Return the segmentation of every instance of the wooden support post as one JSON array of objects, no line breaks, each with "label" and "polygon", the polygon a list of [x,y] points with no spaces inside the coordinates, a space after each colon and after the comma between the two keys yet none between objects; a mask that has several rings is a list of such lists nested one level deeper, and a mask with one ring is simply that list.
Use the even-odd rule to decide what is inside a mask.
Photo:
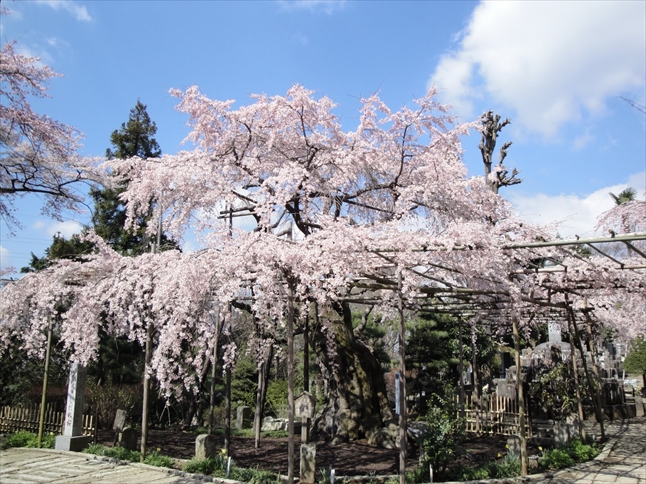
[{"label": "wooden support post", "polygon": [[220,333],[220,316],[218,312],[217,317],[215,331],[215,337],[212,360],[211,375],[211,380],[209,400],[208,434],[213,434],[214,426],[214,421],[215,393],[215,386],[217,373],[219,337]]},{"label": "wooden support post", "polygon": [[231,366],[227,365],[225,372],[226,383],[225,396],[225,422],[224,445],[225,452],[228,458],[231,456]]},{"label": "wooden support post", "polygon": [[292,281],[288,281],[288,297],[287,332],[288,356],[287,368],[288,378],[288,476],[287,480],[288,484],[293,484],[294,480],[294,387],[294,318],[294,290]]},{"label": "wooden support post", "polygon": [[[310,389],[309,382],[309,315],[306,313],[304,322],[303,345],[303,391],[309,393]],[[311,419],[309,418],[301,419],[301,444],[309,444],[309,438]]]},{"label": "wooden support post", "polygon": [[512,325],[514,341],[516,372],[517,374],[516,381],[518,400],[518,404],[520,444],[521,474],[525,477],[528,473],[528,462],[526,436],[525,422],[524,395],[522,380],[522,370],[520,352],[520,339],[518,325],[518,319],[516,311],[512,309]]},{"label": "wooden support post", "polygon": [[[592,360],[593,371],[595,375],[596,381],[595,397],[597,401],[597,406],[599,409],[599,414],[597,415],[597,419],[600,426],[601,435],[601,439],[605,441],[605,423],[604,404],[601,393],[602,383],[600,376],[596,353],[596,346],[593,331],[592,321],[588,311],[585,311],[585,315],[587,324],[589,343],[590,352]],[[586,310],[588,307],[587,296],[584,300],[584,306]]]},{"label": "wooden support post", "polygon": [[147,335],[145,347],[145,367],[143,383],[142,426],[142,430],[140,454],[140,461],[143,462],[145,458],[147,448],[149,409],[150,379],[148,373],[150,366],[152,355],[152,342],[153,328],[152,323],[149,323],[147,329]]},{"label": "wooden support post", "polygon": [[48,378],[50,358],[51,347],[52,329],[51,316],[48,316],[48,325],[47,342],[44,371],[42,393],[40,410],[37,443],[39,449],[42,445],[42,439],[45,416],[46,398],[48,383]]},{"label": "wooden support post", "polygon": [[464,357],[463,350],[462,327],[463,322],[461,316],[458,315],[457,320],[458,318],[459,360],[458,372],[459,374],[459,394],[460,416],[463,420],[462,425],[464,429],[465,423],[465,399],[464,376]]},{"label": "wooden support post", "polygon": [[398,281],[398,304],[399,326],[399,360],[400,374],[399,397],[400,401],[399,424],[399,439],[400,443],[399,460],[399,472],[400,484],[405,484],[405,479],[407,444],[406,398],[406,376],[405,353],[405,327],[403,297],[402,293],[403,283],[403,277],[400,269]]},{"label": "wooden support post", "polygon": [[576,398],[577,400],[577,406],[579,421],[579,433],[583,442],[586,442],[587,438],[585,428],[583,424],[584,420],[584,416],[581,393],[580,391],[579,384],[578,365],[576,359],[575,345],[574,342],[575,336],[573,328],[572,316],[569,311],[566,311],[568,317],[569,341],[571,354],[571,358]]},{"label": "wooden support post", "polygon": [[603,416],[600,405],[599,399],[597,398],[598,394],[588,368],[587,363],[576,320],[574,312],[568,303],[568,311],[570,314],[572,325],[574,330],[575,342],[582,358],[582,363],[590,395],[593,395],[593,405],[595,412],[595,416],[601,427],[602,434],[604,433],[603,426]]}]

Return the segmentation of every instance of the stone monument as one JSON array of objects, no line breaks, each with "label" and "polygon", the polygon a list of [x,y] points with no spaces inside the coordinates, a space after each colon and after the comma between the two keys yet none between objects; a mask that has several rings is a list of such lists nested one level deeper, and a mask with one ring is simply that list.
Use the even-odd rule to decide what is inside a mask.
[{"label": "stone monument", "polygon": [[91,443],[92,437],[83,435],[83,412],[86,381],[86,368],[76,363],[71,364],[69,376],[67,402],[63,431],[63,435],[55,437],[55,449],[59,450],[76,451],[81,451]]}]

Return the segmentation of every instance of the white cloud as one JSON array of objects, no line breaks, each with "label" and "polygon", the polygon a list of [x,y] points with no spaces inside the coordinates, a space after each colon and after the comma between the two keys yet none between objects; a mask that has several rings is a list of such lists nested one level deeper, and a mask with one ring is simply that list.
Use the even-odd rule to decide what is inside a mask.
[{"label": "white cloud", "polygon": [[536,224],[545,225],[555,222],[560,222],[558,232],[562,237],[570,238],[576,235],[587,237],[595,235],[593,230],[597,223],[597,217],[603,212],[613,207],[614,202],[609,193],[617,194],[626,188],[631,187],[637,190],[638,197],[643,197],[645,186],[646,173],[642,172],[630,176],[627,183],[605,187],[585,196],[580,196],[573,194],[564,194],[553,196],[542,194],[509,196],[510,200],[517,212],[523,219]]},{"label": "white cloud", "polygon": [[287,11],[302,10],[310,10],[311,12],[322,11],[327,14],[331,14],[344,8],[346,3],[346,0],[277,0],[282,9]]},{"label": "white cloud", "polygon": [[2,246],[0,246],[0,271],[8,268],[11,267],[11,256],[9,250]]},{"label": "white cloud", "polygon": [[73,15],[76,20],[81,21],[92,21],[92,18],[89,14],[85,6],[79,5],[80,3],[69,0],[36,0],[36,3],[43,4],[48,6],[55,10],[62,9]]},{"label": "white cloud", "polygon": [[458,113],[466,117],[474,117],[474,101],[485,96],[515,112],[513,119],[525,128],[548,136],[555,134],[560,126],[588,114],[597,115],[603,112],[606,98],[643,89],[646,82],[646,3],[626,1],[590,2],[517,2],[482,2],[475,9],[468,25],[461,34],[458,51],[443,55],[428,85],[435,85],[443,101],[453,104]]},{"label": "white cloud", "polygon": [[45,233],[49,237],[54,237],[54,235],[59,234],[68,240],[73,235],[82,232],[83,226],[78,222],[71,220],[61,222],[37,220],[32,227]]},{"label": "white cloud", "polygon": [[573,147],[575,151],[579,151],[585,147],[593,141],[594,141],[595,137],[592,133],[590,128],[586,128],[585,132],[574,139],[573,143]]}]

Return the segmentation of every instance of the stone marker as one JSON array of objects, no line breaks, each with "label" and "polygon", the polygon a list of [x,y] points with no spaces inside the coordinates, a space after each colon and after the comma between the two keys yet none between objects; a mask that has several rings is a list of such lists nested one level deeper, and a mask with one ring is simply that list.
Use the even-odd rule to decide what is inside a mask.
[{"label": "stone marker", "polygon": [[67,402],[65,418],[63,431],[63,435],[55,437],[55,450],[82,451],[92,440],[92,436],[84,436],[82,427],[83,423],[83,412],[86,381],[86,368],[76,363],[72,363],[69,376]]},{"label": "stone marker", "polygon": [[214,458],[218,455],[217,442],[218,444],[216,436],[209,434],[202,434],[197,436],[195,447],[195,458],[199,460],[210,458]]},{"label": "stone marker", "polygon": [[125,427],[119,434],[119,446],[131,451],[137,450],[137,445],[138,433],[135,429],[130,427]]},{"label": "stone marker", "polygon": [[513,435],[512,436],[508,436],[507,441],[507,453],[516,456],[520,456],[521,448],[521,440],[519,436]]},{"label": "stone marker", "polygon": [[316,444],[302,444],[300,448],[300,484],[314,484],[316,480],[315,477],[315,466]]}]

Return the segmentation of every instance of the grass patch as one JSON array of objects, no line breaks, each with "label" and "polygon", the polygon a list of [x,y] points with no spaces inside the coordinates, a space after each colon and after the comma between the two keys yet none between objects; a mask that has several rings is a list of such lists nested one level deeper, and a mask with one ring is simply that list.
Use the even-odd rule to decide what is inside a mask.
[{"label": "grass patch", "polygon": [[182,470],[186,472],[207,475],[222,478],[227,478],[251,484],[269,484],[278,482],[278,475],[272,472],[258,469],[253,469],[237,467],[233,461],[231,461],[230,473],[227,477],[227,459],[224,453],[213,458],[201,459],[192,459],[185,463]]},{"label": "grass patch", "polygon": [[159,467],[174,468],[175,464],[175,459],[170,457],[159,454],[154,450],[146,455],[144,462],[146,464]]},{"label": "grass patch", "polygon": [[[2,447],[4,449],[16,447],[38,448],[38,437],[36,433],[25,431],[20,431],[6,437],[5,441],[3,442]],[[42,435],[42,443],[41,448],[48,448],[53,449],[55,442],[55,435],[52,433]]]},{"label": "grass patch", "polygon": [[[130,462],[140,462],[141,458],[140,452],[127,450],[122,447],[109,447],[99,444],[92,444],[82,452],[96,455],[108,457]],[[152,466],[172,468],[175,466],[175,459],[171,457],[165,456],[160,454],[156,451],[151,451],[145,456],[144,463]]]}]

